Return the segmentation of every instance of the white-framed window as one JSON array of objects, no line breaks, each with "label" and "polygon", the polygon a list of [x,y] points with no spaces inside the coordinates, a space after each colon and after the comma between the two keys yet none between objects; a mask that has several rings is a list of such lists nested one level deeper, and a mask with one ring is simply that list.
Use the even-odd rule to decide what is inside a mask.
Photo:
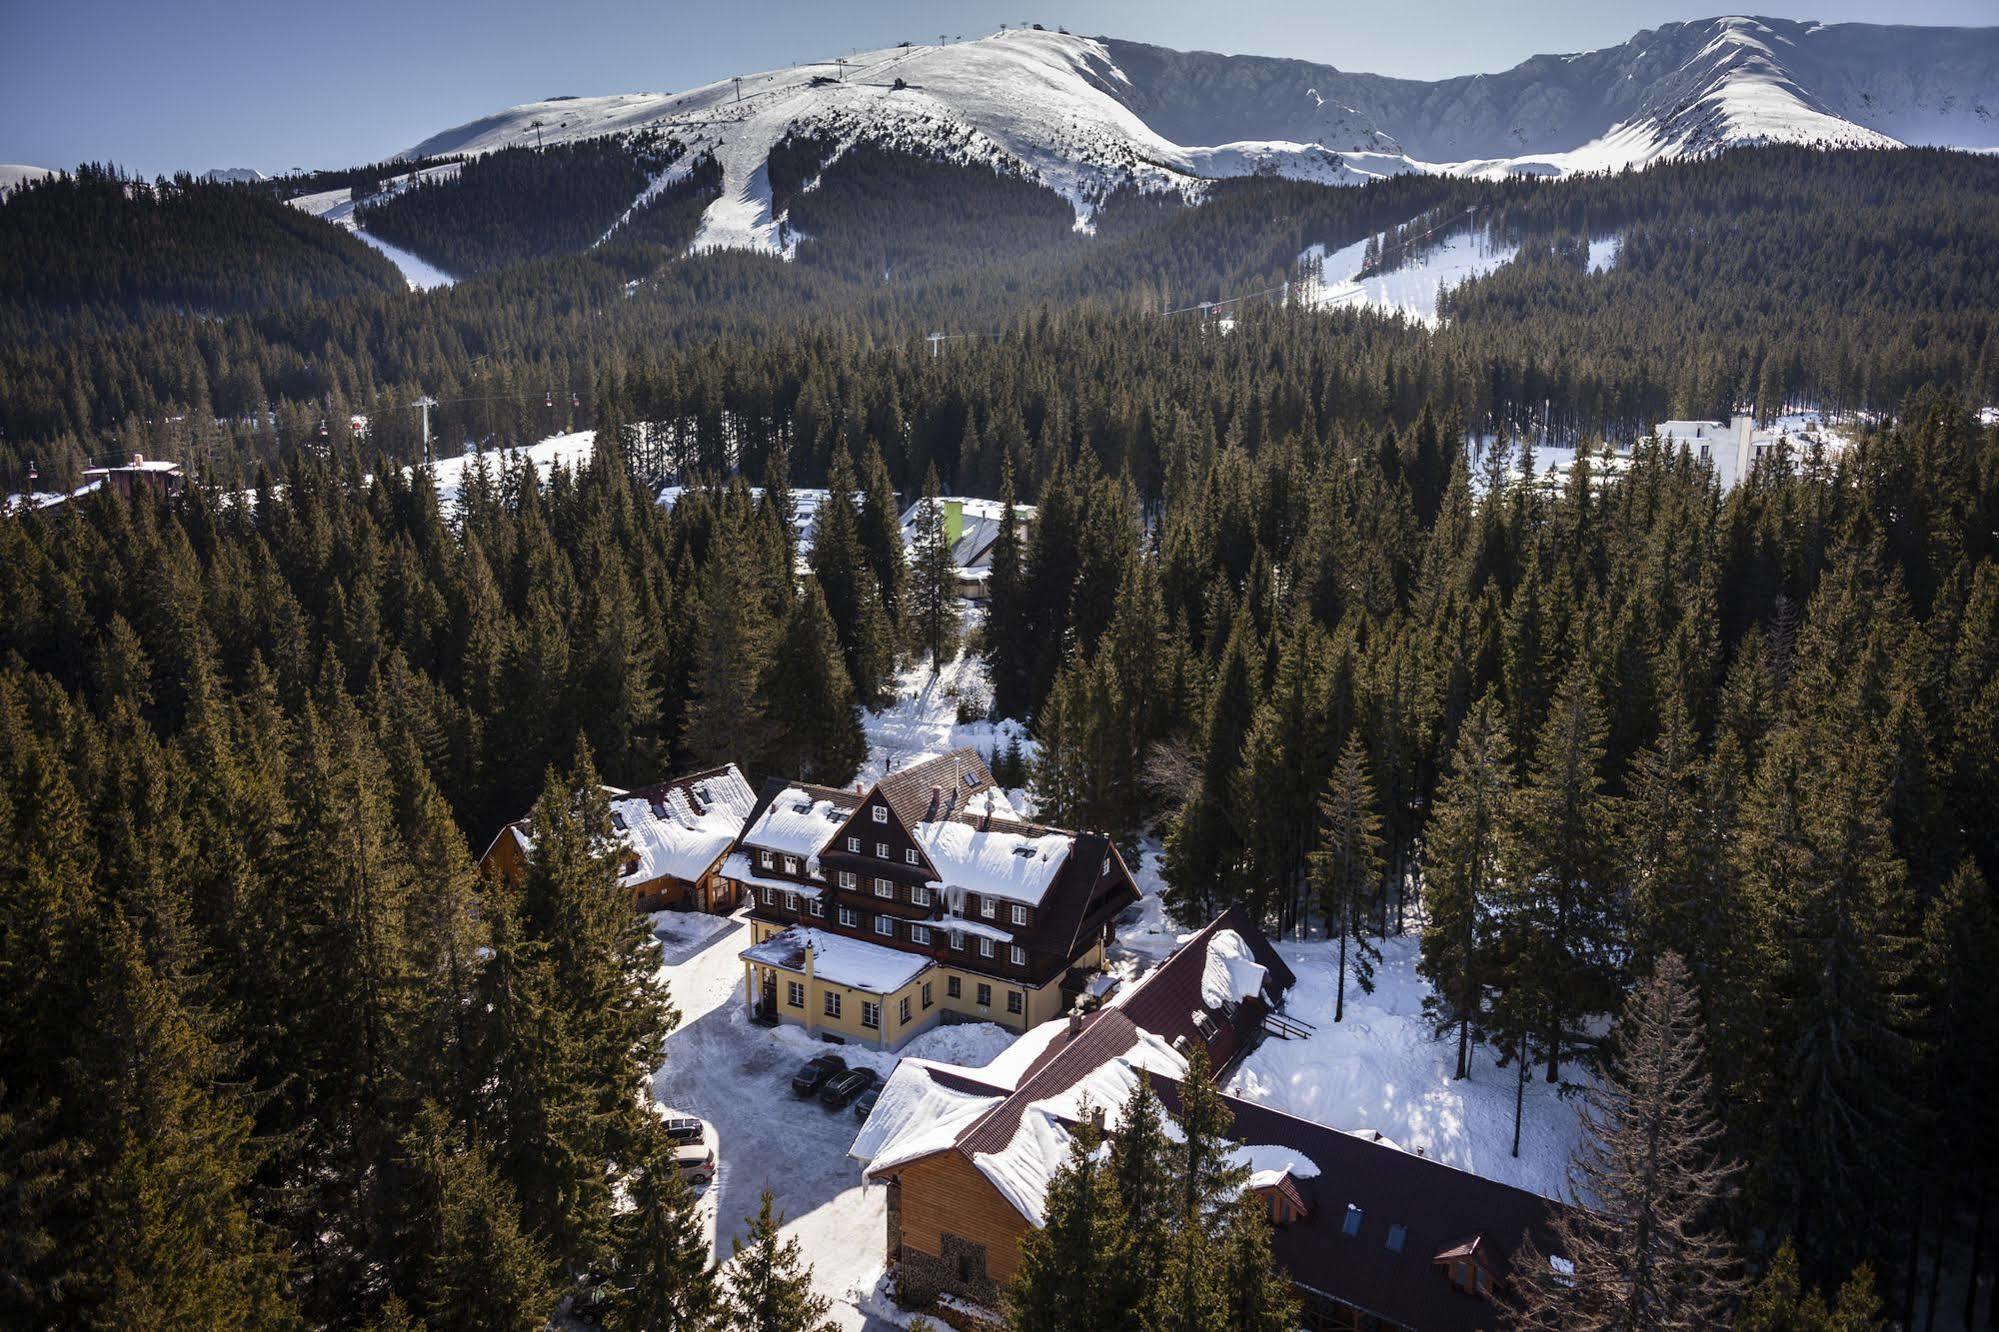
[{"label": "white-framed window", "polygon": [[765,905],[773,908],[776,906],[777,890],[771,887],[766,887],[763,891]]},{"label": "white-framed window", "polygon": [[918,851],[915,848],[905,849],[905,861],[908,865],[915,866],[920,865],[920,859]]},{"label": "white-framed window", "polygon": [[893,899],[895,895],[895,887],[892,881],[886,878],[877,877],[874,882],[874,891],[877,898]]},{"label": "white-framed window", "polygon": [[919,925],[911,925],[909,935],[911,943],[926,944],[930,943],[930,931],[927,927]]},{"label": "white-framed window", "polygon": [[992,958],[995,953],[995,945],[992,939],[982,936],[979,940],[978,952],[982,958]]},{"label": "white-framed window", "polygon": [[774,865],[774,857],[772,852],[768,850],[760,850],[758,853],[761,867],[765,869],[771,869]]},{"label": "white-framed window", "polygon": [[1017,967],[1026,965],[1026,952],[1024,948],[1018,945],[1010,946],[1009,956],[1012,965]]},{"label": "white-framed window", "polygon": [[797,908],[797,895],[791,891],[784,894],[784,902],[785,910],[789,912],[796,912]]},{"label": "white-framed window", "polygon": [[888,844],[884,842],[877,842],[875,848],[876,857],[879,859],[887,860],[892,858],[891,850]]},{"label": "white-framed window", "polygon": [[838,871],[838,887],[851,890],[857,886],[857,875],[851,871]]},{"label": "white-framed window", "polygon": [[980,897],[979,902],[979,913],[983,918],[992,919],[996,916],[996,900],[990,897]]},{"label": "white-framed window", "polygon": [[931,982],[925,981],[921,988],[921,999],[922,1007],[927,1010],[933,1006],[933,990]]},{"label": "white-framed window", "polygon": [[841,1016],[842,997],[839,993],[829,990],[824,993],[823,1009],[826,1016],[837,1018]]},{"label": "white-framed window", "polygon": [[843,906],[838,909],[838,923],[844,927],[855,928],[858,924],[858,913],[854,908]]},{"label": "white-framed window", "polygon": [[990,1008],[992,993],[990,984],[980,983],[976,989],[976,1001],[978,1006],[982,1008]]},{"label": "white-framed window", "polygon": [[1023,1012],[1023,996],[1020,991],[1010,990],[1007,995],[1007,1011],[1011,1014],[1018,1015]]},{"label": "white-framed window", "polygon": [[892,938],[895,932],[895,919],[887,915],[878,915],[875,920],[875,932],[879,935]]},{"label": "white-framed window", "polygon": [[861,850],[861,839],[856,836],[850,836],[845,839],[846,848],[849,853],[858,854]]},{"label": "white-framed window", "polygon": [[809,908],[811,916],[823,918],[825,914],[825,908],[823,898],[815,897],[809,901]]},{"label": "white-framed window", "polygon": [[1013,924],[1017,926],[1024,926],[1028,924],[1029,915],[1027,906],[1016,904],[1011,907],[1011,919]]},{"label": "white-framed window", "polygon": [[803,1008],[805,1004],[805,987],[801,982],[787,982],[787,1001],[789,1006],[795,1008]]},{"label": "white-framed window", "polygon": [[783,859],[783,868],[785,873],[790,874],[796,874],[798,871],[798,861],[796,857],[787,855]]},{"label": "white-framed window", "polygon": [[954,930],[949,932],[949,944],[952,949],[962,951],[964,947],[964,937],[961,932]]},{"label": "white-framed window", "polygon": [[872,819],[876,823],[885,825],[888,821],[888,811],[886,807],[878,804],[872,807],[871,812]]},{"label": "white-framed window", "polygon": [[910,891],[910,900],[913,905],[926,906],[930,905],[930,890],[924,885],[914,885]]},{"label": "white-framed window", "polygon": [[962,985],[960,976],[947,976],[947,996],[956,1000],[962,997]]},{"label": "white-framed window", "polygon": [[863,1001],[861,1007],[861,1023],[864,1028],[871,1029],[879,1029],[880,1023],[880,1004],[870,1001]]},{"label": "white-framed window", "polygon": [[899,1000],[898,1019],[900,1025],[908,1025],[912,1019],[911,1000],[905,996]]}]

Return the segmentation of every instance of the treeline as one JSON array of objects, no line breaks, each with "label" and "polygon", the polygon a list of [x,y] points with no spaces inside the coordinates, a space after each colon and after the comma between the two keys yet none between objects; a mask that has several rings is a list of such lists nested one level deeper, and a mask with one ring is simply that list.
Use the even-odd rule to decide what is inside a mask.
[{"label": "treeline", "polygon": [[1454,1043],[1461,1077],[1483,1046],[1509,1078],[1572,1082],[1603,1066],[1602,1018],[1669,954],[1684,958],[1698,996],[1724,1151],[1748,1170],[1724,1198],[1726,1224],[1759,1268],[1788,1239],[1810,1286],[1830,1287],[1867,1262],[1904,1316],[1937,1300],[1936,1263],[1986,1268],[1995,1157],[1980,1128],[1998,1064],[1974,1037],[1999,1011],[1972,979],[1999,962],[1994,737],[1999,719],[1999,432],[1978,427],[1959,399],[1927,392],[1847,455],[1767,468],[1723,498],[1703,465],[1647,449],[1614,481],[1581,456],[1561,492],[1509,479],[1503,447],[1469,467],[1453,447],[1457,423],[1425,412],[1411,429],[1286,432],[1252,450],[1196,427],[1155,524],[1138,526],[1127,480],[1087,453],[1048,478],[1032,535],[996,547],[987,644],[999,706],[1033,715],[1041,749],[1033,780],[1044,818],[1132,838],[1159,819],[1169,902],[1188,921],[1236,902],[1282,929],[1321,927],[1341,948],[1342,985],[1366,988],[1380,939],[1419,927],[1438,1037]]},{"label": "treeline", "polygon": [[293,307],[350,295],[389,293],[403,288],[392,264],[355,238],[253,190],[181,176],[149,182],[126,176],[113,167],[86,163],[73,172],[28,181],[0,201],[0,341],[24,346],[69,338],[91,338],[133,323],[165,318],[194,322],[269,308]]},{"label": "treeline", "polygon": [[[0,1320],[24,1325],[540,1327],[562,1299],[614,1327],[755,1327],[772,1302],[814,1326],[824,1313],[767,1211],[730,1282],[712,1276],[702,1230],[644,1094],[672,1020],[643,918],[632,912],[600,783],[636,784],[700,762],[846,783],[865,756],[853,686],[817,581],[796,576],[781,468],[761,505],[739,484],[655,505],[608,446],[585,472],[538,486],[527,472],[473,469],[449,519],[427,475],[303,453],[243,498],[98,495],[0,528],[0,1091]],[[878,457],[852,507],[854,567],[842,568],[837,522],[818,567],[884,615],[873,551],[901,536]],[[472,858],[505,820],[531,812],[537,836],[519,885],[478,879]]]},{"label": "treeline", "polygon": [[668,168],[686,150],[681,143],[651,131],[552,145],[545,148],[509,147],[466,159],[456,174],[416,180],[404,188],[363,201],[356,220],[372,234],[419,255],[454,275],[465,276],[588,248],[606,234],[645,189],[652,176]]}]

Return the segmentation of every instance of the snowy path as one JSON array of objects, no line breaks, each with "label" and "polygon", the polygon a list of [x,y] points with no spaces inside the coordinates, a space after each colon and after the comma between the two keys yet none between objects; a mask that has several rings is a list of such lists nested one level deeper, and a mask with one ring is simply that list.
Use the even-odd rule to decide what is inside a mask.
[{"label": "snowy path", "polygon": [[[961,631],[959,654],[933,674],[926,658],[898,673],[895,698],[887,707],[862,716],[870,752],[858,779],[867,784],[920,760],[968,745],[989,761],[1007,748],[1010,739],[1018,736],[1030,757],[1033,749],[1024,725],[1011,719],[994,722],[986,718],[991,692],[984,660],[964,650],[964,635]],[[960,630],[969,631],[984,613],[970,602],[960,602]],[[967,722],[958,721],[959,702],[967,702],[977,719]],[[1008,797],[1025,813],[1026,807],[1014,791]]]}]

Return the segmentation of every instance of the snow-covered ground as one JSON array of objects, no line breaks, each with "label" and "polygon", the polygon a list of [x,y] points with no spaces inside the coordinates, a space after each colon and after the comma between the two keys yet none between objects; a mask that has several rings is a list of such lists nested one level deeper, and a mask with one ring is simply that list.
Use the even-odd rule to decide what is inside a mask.
[{"label": "snow-covered ground", "polygon": [[1268,1039],[1236,1068],[1226,1088],[1231,1094],[1347,1131],[1375,1130],[1403,1148],[1469,1171],[1550,1196],[1566,1197],[1567,1164],[1579,1136],[1576,1106],[1547,1084],[1538,1067],[1527,1087],[1520,1157],[1511,1156],[1516,1076],[1513,1068],[1496,1068],[1490,1047],[1477,1048],[1472,1078],[1455,1081],[1455,1043],[1436,1040],[1421,1008],[1428,986],[1417,973],[1418,939],[1413,933],[1386,941],[1373,995],[1362,995],[1349,980],[1344,1021],[1332,1022],[1337,967],[1335,946],[1322,941],[1280,943],[1277,949],[1299,978],[1284,1007],[1287,1015],[1314,1025],[1313,1035],[1303,1040]]},{"label": "snow-covered ground", "polygon": [[1318,267],[1319,280],[1306,297],[1315,308],[1372,308],[1406,317],[1433,327],[1439,322],[1438,305],[1443,293],[1464,282],[1491,273],[1512,260],[1518,252],[1518,245],[1493,243],[1483,229],[1460,228],[1415,258],[1391,270],[1361,278],[1368,238],[1327,254],[1324,245],[1313,245],[1300,258]]},{"label": "snow-covered ground", "polygon": [[39,179],[54,174],[47,168],[24,164],[0,164],[0,197],[15,187],[28,181]]},{"label": "snow-covered ground", "polygon": [[[1031,758],[1035,749],[1024,725],[1012,719],[988,720],[991,691],[984,661],[965,649],[966,635],[961,631],[958,654],[933,674],[926,658],[910,664],[897,674],[896,698],[883,709],[863,714],[870,753],[858,780],[871,782],[922,759],[969,745],[989,761],[1006,750],[1011,739],[1019,738],[1024,756]],[[961,630],[970,631],[983,613],[970,603],[960,602]],[[1010,790],[1007,799],[1022,813],[1031,807],[1024,790]],[[960,703],[965,704],[973,720],[959,720]]]},{"label": "snow-covered ground", "polygon": [[504,464],[513,466],[523,455],[534,464],[543,484],[558,466],[576,470],[587,465],[593,453],[595,430],[586,430],[549,437],[522,448],[490,450],[481,455],[470,451],[454,456],[435,459],[432,465],[441,506],[448,508],[458,501],[467,473],[482,455],[493,477],[496,481]]},{"label": "snow-covered ground", "polygon": [[[456,278],[411,252],[395,246],[360,229],[357,217],[357,204],[349,187],[293,197],[288,201],[293,207],[354,232],[357,237],[395,263],[412,290],[423,290],[452,285]],[[458,163],[448,163],[394,178],[383,183],[383,195],[398,193],[418,180],[448,179],[456,175],[460,168]]]}]

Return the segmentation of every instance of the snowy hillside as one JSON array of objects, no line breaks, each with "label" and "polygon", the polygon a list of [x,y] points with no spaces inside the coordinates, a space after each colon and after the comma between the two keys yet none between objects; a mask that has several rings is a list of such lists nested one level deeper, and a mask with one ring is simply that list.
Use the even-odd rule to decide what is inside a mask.
[{"label": "snowy hillside", "polygon": [[[398,267],[412,290],[423,290],[450,285],[457,279],[418,256],[360,229],[356,216],[356,204],[350,187],[290,198],[292,206],[321,219],[350,230],[361,240],[381,253]],[[456,175],[460,164],[450,163],[396,177],[383,184],[383,193],[394,193],[421,179],[443,179]]]},{"label": "snowy hillside", "polygon": [[0,195],[25,182],[42,178],[53,174],[49,169],[37,166],[21,164],[0,164]]},{"label": "snowy hillside", "polygon": [[556,99],[517,106],[432,136],[408,150],[412,156],[446,155],[659,127],[723,167],[723,194],[708,208],[693,246],[782,249],[766,166],[772,147],[794,132],[816,132],[843,146],[864,140],[1019,172],[1068,199],[1082,228],[1105,191],[1126,184],[1198,198],[1207,180],[1258,173],[1343,184],[1409,171],[1554,174],[1615,168],[1742,143],[1775,141],[1886,147],[1915,143],[1986,149],[1999,143],[1999,28],[1954,29],[1721,18],[1663,26],[1601,51],[1535,57],[1507,71],[1429,82],[1351,73],[1302,61],[1178,51],[1112,39],[1015,28],[952,45],[912,44],[720,81],[691,91]]}]

